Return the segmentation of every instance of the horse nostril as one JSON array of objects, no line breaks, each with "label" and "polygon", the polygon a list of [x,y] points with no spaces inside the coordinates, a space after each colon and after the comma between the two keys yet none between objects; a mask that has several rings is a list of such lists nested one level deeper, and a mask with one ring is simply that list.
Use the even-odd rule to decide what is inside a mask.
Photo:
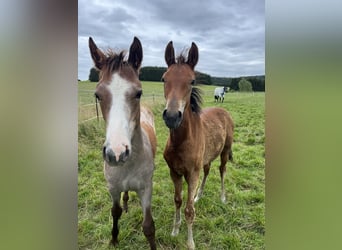
[{"label": "horse nostril", "polygon": [[126,150],[120,154],[119,159],[119,161],[124,162],[128,159],[130,151],[128,147],[129,146],[126,146]]},{"label": "horse nostril", "polygon": [[106,146],[103,146],[103,152],[102,150],[103,155],[103,159],[105,159],[106,153]]},{"label": "horse nostril", "polygon": [[165,121],[166,118],[166,114],[167,110],[165,109],[164,108],[163,115],[162,116]]},{"label": "horse nostril", "polygon": [[182,114],[179,110],[178,112],[178,117],[181,118],[182,116]]}]

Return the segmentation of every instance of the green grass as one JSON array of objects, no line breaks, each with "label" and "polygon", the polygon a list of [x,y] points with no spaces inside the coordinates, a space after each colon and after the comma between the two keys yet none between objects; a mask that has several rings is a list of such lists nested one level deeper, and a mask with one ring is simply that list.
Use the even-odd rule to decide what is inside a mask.
[{"label": "green grass", "polygon": [[[229,110],[235,123],[235,131],[233,149],[234,163],[228,162],[225,182],[227,198],[227,204],[222,204],[220,200],[220,193],[219,160],[213,162],[202,198],[195,204],[196,212],[196,217],[194,225],[194,239],[197,249],[265,249],[265,148],[264,111],[265,93],[228,93],[224,103],[214,103],[213,96],[214,86],[200,86],[204,91],[204,106],[219,106]],[[96,116],[94,105],[84,107],[90,107],[88,116],[84,115],[82,106],[94,102],[93,92],[95,88],[95,83],[79,82],[79,89],[79,169],[78,181],[79,185],[78,198],[78,231],[79,249],[109,249],[108,245],[111,235],[112,219],[110,213],[112,202],[106,186],[103,174],[103,163],[101,153],[105,132],[104,121],[97,122],[96,119],[84,122],[87,118]],[[163,158],[162,154],[168,135],[168,131],[161,117],[165,102],[163,95],[163,85],[159,82],[143,82],[143,93],[142,102],[154,111],[158,144],[155,162],[156,167],[153,180],[152,210],[156,228],[157,249],[186,249],[187,230],[184,215],[184,207],[186,195],[186,186],[184,181],[184,197],[182,211],[182,225],[178,237],[170,237],[174,213],[173,192],[173,185],[169,175],[169,170]],[[129,209],[128,213],[123,213],[119,222],[120,229],[118,249],[148,249],[148,244],[141,229],[142,213],[138,197],[134,192],[130,192]]]}]

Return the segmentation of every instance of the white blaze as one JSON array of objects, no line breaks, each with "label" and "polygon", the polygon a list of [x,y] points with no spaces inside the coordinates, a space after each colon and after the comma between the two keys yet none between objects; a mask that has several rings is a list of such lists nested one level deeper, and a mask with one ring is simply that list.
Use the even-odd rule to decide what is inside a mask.
[{"label": "white blaze", "polygon": [[[182,114],[183,113],[185,108],[186,102],[183,100],[178,100],[177,102],[178,112],[179,110]],[[166,106],[166,110],[167,108],[168,110],[171,105],[170,103],[172,102],[169,100],[167,100]]]},{"label": "white blaze", "polygon": [[131,115],[131,111],[126,101],[126,94],[129,90],[131,86],[127,80],[123,78],[117,73],[112,76],[113,81],[108,87],[112,96],[112,101],[109,113],[107,126],[106,137],[106,141],[105,143],[106,147],[110,147],[113,151],[117,159],[119,159],[120,154],[127,149],[131,150],[131,136],[134,125],[129,123],[129,119]]}]

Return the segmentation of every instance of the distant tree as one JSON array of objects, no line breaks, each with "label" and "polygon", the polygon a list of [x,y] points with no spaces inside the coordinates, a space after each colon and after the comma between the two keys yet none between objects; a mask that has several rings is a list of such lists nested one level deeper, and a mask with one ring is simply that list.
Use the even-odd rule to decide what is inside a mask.
[{"label": "distant tree", "polygon": [[[233,91],[239,91],[239,86],[238,84],[242,77],[230,78],[228,77],[211,77],[212,79],[213,85],[224,86],[228,86]],[[245,76],[242,78],[244,78],[252,84],[252,87],[253,91],[260,91],[264,92],[265,90],[265,76],[263,75],[259,75],[255,76]]]},{"label": "distant tree", "polygon": [[239,91],[239,86],[238,84],[241,78],[232,78],[232,79],[231,83],[230,88],[235,91]]},{"label": "distant tree", "polygon": [[[204,73],[196,71],[196,83],[199,84],[212,85],[225,86],[230,88],[230,91],[240,91],[239,84],[240,80],[244,79],[250,83],[252,87],[252,90],[241,90],[244,91],[265,91],[265,75],[252,76],[236,77],[235,78],[229,77],[214,77]],[[162,75],[167,71],[166,67],[149,66],[145,66],[140,69],[139,79],[143,81],[161,81]],[[95,69],[94,75],[97,77],[98,73]],[[94,81],[98,81],[96,77]]]},{"label": "distant tree", "polygon": [[[147,67],[142,67],[140,70],[140,74],[139,76],[140,80],[145,81],[161,81],[161,79],[163,75],[167,70],[167,68],[165,67],[159,67],[145,66]],[[195,73],[196,77],[196,82],[197,84],[201,84],[212,85],[212,83],[211,76],[207,74],[200,72],[196,71]]]},{"label": "distant tree", "polygon": [[253,91],[263,91],[264,93],[265,89],[265,77],[263,76],[257,76],[253,77],[249,77],[246,79],[252,83]]},{"label": "distant tree", "polygon": [[212,85],[212,83],[211,76],[207,74],[200,72],[196,71],[195,73],[196,77],[196,84],[199,84]]},{"label": "distant tree", "polygon": [[140,80],[145,81],[161,81],[162,75],[166,72],[167,68],[163,67],[157,67],[145,66],[147,67],[142,67],[140,70],[140,74],[139,76]]},{"label": "distant tree", "polygon": [[244,92],[251,92],[253,91],[251,82],[247,80],[244,78],[243,78],[239,81],[238,85],[239,87],[239,91]]},{"label": "distant tree", "polygon": [[97,69],[93,67],[93,68],[90,69],[89,80],[89,81],[94,82],[98,82],[99,80],[99,73]]},{"label": "distant tree", "polygon": [[224,77],[213,77],[212,75],[211,80],[212,78],[212,83],[213,85],[222,86],[226,86],[230,87],[231,86],[232,78]]}]

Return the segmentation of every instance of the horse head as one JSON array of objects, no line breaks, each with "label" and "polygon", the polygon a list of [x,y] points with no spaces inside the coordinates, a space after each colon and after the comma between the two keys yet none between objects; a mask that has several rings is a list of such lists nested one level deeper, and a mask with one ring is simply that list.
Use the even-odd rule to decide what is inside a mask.
[{"label": "horse head", "polygon": [[164,83],[164,93],[166,101],[166,107],[163,113],[163,118],[166,125],[171,129],[175,129],[180,126],[181,122],[182,122],[184,110],[188,107],[191,107],[191,99],[193,91],[193,86],[195,82],[195,75],[194,68],[198,61],[198,49],[195,43],[193,42],[187,56],[181,55],[176,58],[172,41],[170,41],[166,47],[165,52],[165,60],[168,66],[167,71],[163,74],[162,80]]},{"label": "horse head", "polygon": [[96,87],[95,96],[99,100],[103,116],[106,123],[106,138],[103,147],[103,158],[109,165],[114,166],[123,165],[130,156],[134,132],[140,121],[140,98],[142,94],[142,88],[138,77],[143,55],[141,43],[135,36],[133,42],[130,47],[128,60],[124,61],[125,55],[124,51],[117,53],[110,51],[106,53],[102,52],[96,45],[90,36],[89,41],[90,52],[96,68],[100,71],[100,79]]}]

